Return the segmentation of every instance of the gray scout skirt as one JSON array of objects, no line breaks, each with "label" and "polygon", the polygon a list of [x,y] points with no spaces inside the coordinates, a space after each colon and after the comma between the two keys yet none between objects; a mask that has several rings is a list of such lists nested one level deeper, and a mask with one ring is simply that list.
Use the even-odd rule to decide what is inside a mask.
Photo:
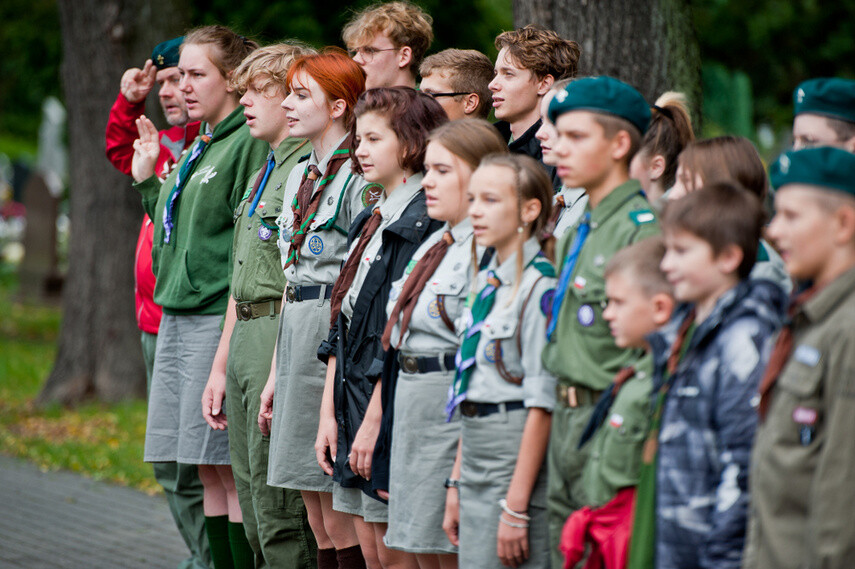
[{"label": "gray scout skirt", "polygon": [[332,493],[334,510],[362,517],[366,522],[375,523],[388,523],[388,506],[381,502],[367,495],[360,488],[345,488],[336,483],[333,487]]},{"label": "gray scout skirt", "polygon": [[316,299],[299,302],[289,302],[284,305],[280,318],[277,345],[277,366],[267,481],[269,485],[305,491],[332,492],[332,477],[326,475],[318,464],[314,447],[318,431],[319,415],[325,380],[326,367],[317,357],[318,346],[328,337],[330,313],[330,300],[324,300],[321,306]]},{"label": "gray scout skirt", "polygon": [[181,316],[164,314],[159,329],[148,409],[144,458],[145,462],[175,462],[188,464],[229,465],[228,430],[215,430],[209,427],[202,416],[201,399],[208,380],[221,335],[220,325],[221,315],[197,315]]},{"label": "gray scout skirt", "polygon": [[[506,496],[517,460],[523,430],[527,416],[527,410],[520,409],[507,412],[501,411],[485,417],[462,417],[462,457],[460,486],[459,567],[469,569],[504,569],[497,555],[497,533],[501,509],[497,502]],[[530,500],[528,514],[532,517],[528,533],[530,558],[519,567],[549,569],[550,563],[546,508],[546,469],[542,466]]]},{"label": "gray scout skirt", "polygon": [[445,402],[455,372],[434,372],[416,375],[400,372],[396,386],[395,409],[390,466],[389,526],[384,540],[387,547],[415,553],[437,554],[456,553],[457,548],[451,544],[442,528],[445,506],[446,490],[443,482],[451,476],[460,434],[460,420],[446,423]]}]

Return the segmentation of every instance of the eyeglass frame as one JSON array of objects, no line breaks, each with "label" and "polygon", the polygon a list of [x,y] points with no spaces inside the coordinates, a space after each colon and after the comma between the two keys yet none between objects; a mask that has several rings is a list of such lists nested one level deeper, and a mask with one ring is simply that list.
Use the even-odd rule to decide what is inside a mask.
[{"label": "eyeglass frame", "polygon": [[396,51],[400,49],[396,47],[390,48],[376,48],[372,46],[361,47],[347,50],[348,55],[354,60],[357,55],[361,55],[366,64],[372,62],[378,52],[387,51]]},{"label": "eyeglass frame", "polygon": [[448,97],[468,95],[472,93],[468,92],[445,92],[433,93],[426,91],[422,91],[428,95],[435,98],[444,97]]}]

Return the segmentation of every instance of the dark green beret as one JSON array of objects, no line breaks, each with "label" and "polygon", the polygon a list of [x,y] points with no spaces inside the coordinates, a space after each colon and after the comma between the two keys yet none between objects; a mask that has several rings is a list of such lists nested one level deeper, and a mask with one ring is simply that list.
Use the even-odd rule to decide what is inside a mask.
[{"label": "dark green beret", "polygon": [[794,115],[805,113],[816,114],[847,121],[855,122],[855,80],[836,78],[817,78],[805,81],[798,86],[793,94],[794,104]]},{"label": "dark green beret", "polygon": [[158,44],[154,49],[152,53],[151,59],[157,69],[160,70],[171,67],[177,66],[179,58],[179,49],[185,37],[181,36]]},{"label": "dark green beret", "polygon": [[642,95],[633,87],[617,79],[606,76],[584,78],[573,81],[564,89],[557,92],[550,103],[548,111],[549,118],[553,123],[562,114],[575,110],[583,110],[614,115],[628,121],[639,129],[642,134],[646,132],[650,121],[651,115],[650,107]]},{"label": "dark green beret", "polygon": [[840,191],[855,196],[855,154],[833,147],[816,147],[783,153],[772,166],[770,171],[771,183],[776,189],[789,184],[802,184]]}]

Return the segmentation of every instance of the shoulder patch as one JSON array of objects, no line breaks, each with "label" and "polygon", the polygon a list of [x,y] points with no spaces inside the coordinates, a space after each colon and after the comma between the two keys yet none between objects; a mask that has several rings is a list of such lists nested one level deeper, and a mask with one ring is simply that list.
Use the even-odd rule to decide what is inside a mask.
[{"label": "shoulder patch", "polygon": [[552,288],[543,293],[541,297],[540,302],[540,308],[543,315],[549,317],[552,311],[552,306],[554,298],[555,290],[556,289]]},{"label": "shoulder patch", "polygon": [[636,210],[629,212],[629,216],[633,223],[638,226],[654,222],[656,219],[655,215],[652,210],[646,209],[642,209],[640,210]]},{"label": "shoulder patch", "polygon": [[376,204],[379,200],[383,191],[383,187],[379,184],[369,184],[362,190],[361,199],[363,207]]}]

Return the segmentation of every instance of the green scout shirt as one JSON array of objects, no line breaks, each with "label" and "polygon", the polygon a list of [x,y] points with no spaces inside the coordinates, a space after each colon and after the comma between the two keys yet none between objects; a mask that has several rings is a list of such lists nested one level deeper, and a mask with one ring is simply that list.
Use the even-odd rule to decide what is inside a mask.
[{"label": "green scout shirt", "polygon": [[855,565],[855,527],[852,510],[855,499],[855,443],[855,300],[855,271],[854,267],[830,283],[805,304],[793,317],[793,350],[775,385],[766,419],[758,428],[754,447],[750,486],[752,501],[744,563],[746,569],[773,567],[777,569],[814,568],[843,569]]},{"label": "green scout shirt", "polygon": [[235,211],[235,229],[233,245],[233,273],[230,292],[237,302],[257,302],[281,298],[286,282],[280,263],[276,219],[282,213],[285,182],[291,172],[297,165],[300,158],[311,151],[311,145],[306,139],[286,138],[274,151],[275,166],[270,175],[252,217],[248,216],[250,205],[249,196],[257,178],[266,168],[266,163],[251,176],[240,204]]},{"label": "green scout shirt", "polygon": [[[645,238],[659,233],[659,227],[655,216],[641,190],[640,184],[635,180],[630,180],[611,191],[593,210],[588,204],[585,211],[591,214],[590,232],[580,253],[559,313],[555,333],[544,349],[542,357],[545,367],[560,379],[558,383],[579,385],[595,390],[605,389],[618,371],[632,363],[632,351],[618,348],[602,315],[606,303],[604,269],[610,258],[621,248]],[[576,234],[575,228],[563,236],[557,245],[556,260],[562,264]]]},{"label": "green scout shirt", "polygon": [[582,474],[582,484],[587,506],[600,507],[612,500],[620,489],[638,485],[643,445],[648,431],[650,416],[650,401],[652,389],[652,357],[646,353],[634,363],[635,375],[624,383],[616,396],[605,421],[589,442],[590,453]]},{"label": "green scout shirt", "polygon": [[[269,153],[269,144],[252,137],[246,124],[242,106],[238,106],[229,116],[219,123],[213,131],[213,138],[193,169],[175,205],[174,226],[170,243],[164,243],[163,214],[165,205],[183,163],[193,152],[186,152],[182,160],[162,184],[155,176],[134,185],[142,195],[143,208],[154,222],[153,271],[157,279],[153,299],[162,306],[165,313],[182,315],[223,314],[227,307],[231,274],[231,256],[234,226],[234,212],[253,174]],[[207,131],[207,125],[202,125],[201,133]]]}]

